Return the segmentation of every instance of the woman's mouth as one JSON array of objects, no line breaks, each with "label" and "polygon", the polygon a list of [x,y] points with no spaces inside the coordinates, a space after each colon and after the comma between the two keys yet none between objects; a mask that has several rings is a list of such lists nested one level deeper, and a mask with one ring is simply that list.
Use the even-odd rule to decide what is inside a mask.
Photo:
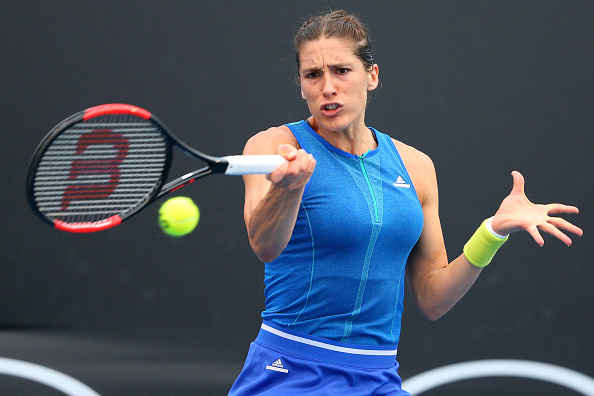
[{"label": "woman's mouth", "polygon": [[343,106],[341,104],[337,103],[328,103],[330,104],[325,104],[320,107],[320,108],[325,115],[329,116],[333,116],[337,114],[341,111]]}]

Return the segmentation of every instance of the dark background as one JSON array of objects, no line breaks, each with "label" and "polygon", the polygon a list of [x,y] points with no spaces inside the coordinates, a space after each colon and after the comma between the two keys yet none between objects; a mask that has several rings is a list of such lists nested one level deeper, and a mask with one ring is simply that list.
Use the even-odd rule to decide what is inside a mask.
[{"label": "dark background", "polygon": [[[250,250],[243,222],[243,182],[237,177],[212,177],[184,188],[177,194],[191,196],[201,208],[202,220],[193,235],[176,239],[164,236],[157,226],[158,205],[154,205],[119,227],[98,234],[78,235],[56,232],[36,218],[26,203],[24,180],[31,155],[46,132],[68,115],[94,105],[115,102],[132,103],[153,112],[187,143],[212,155],[239,154],[249,136],[261,130],[309,116],[296,83],[292,38],[303,18],[315,12],[341,8],[359,14],[371,29],[382,87],[373,93],[366,123],[431,155],[438,172],[442,224],[450,258],[454,258],[483,219],[492,215],[512,187],[511,170],[518,169],[526,178],[526,194],[534,202],[561,202],[580,206],[581,214],[570,218],[586,232],[569,248],[550,236],[541,249],[525,234],[513,235],[468,294],[449,314],[434,323],[422,318],[407,295],[398,359],[403,379],[440,366],[477,359],[525,359],[555,364],[594,376],[594,332],[592,244],[592,158],[594,114],[594,2],[590,1],[223,1],[5,1],[0,1],[0,118],[3,130],[0,212],[4,223],[1,240],[0,293],[0,356],[44,365],[76,377],[102,395],[224,395],[240,370],[249,344],[257,334],[263,302],[263,266]],[[566,389],[539,381],[501,378],[463,381],[426,393],[431,395],[576,394]],[[62,394],[42,385],[0,374],[0,394]],[[179,156],[175,175],[197,166],[194,161]]]}]

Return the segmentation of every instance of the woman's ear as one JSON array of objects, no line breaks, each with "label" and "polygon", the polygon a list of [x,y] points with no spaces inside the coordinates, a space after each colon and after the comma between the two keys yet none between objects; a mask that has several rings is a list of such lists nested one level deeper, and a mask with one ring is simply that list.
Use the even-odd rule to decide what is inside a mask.
[{"label": "woman's ear", "polygon": [[379,68],[377,64],[374,64],[370,72],[370,77],[369,84],[367,89],[368,91],[372,91],[376,89],[379,84]]}]

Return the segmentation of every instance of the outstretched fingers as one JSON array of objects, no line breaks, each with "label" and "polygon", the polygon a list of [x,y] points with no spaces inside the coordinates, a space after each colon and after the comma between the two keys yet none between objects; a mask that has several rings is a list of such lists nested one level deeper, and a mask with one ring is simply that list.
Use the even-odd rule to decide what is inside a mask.
[{"label": "outstretched fingers", "polygon": [[548,222],[548,223],[553,225],[554,226],[559,229],[562,229],[566,231],[581,237],[583,234],[583,230],[566,220],[562,218],[556,217],[551,217]]},{"label": "outstretched fingers", "polygon": [[571,245],[572,241],[566,233],[570,233],[579,236],[583,236],[583,231],[578,227],[566,220],[559,217],[551,217],[560,214],[576,214],[579,212],[578,207],[556,203],[543,205],[544,204],[534,204],[528,200],[525,194],[525,180],[521,173],[517,171],[512,171],[513,185],[510,195],[504,199],[498,211],[493,219],[492,224],[494,231],[503,235],[525,230],[530,234],[537,244],[544,245],[544,239],[540,232],[545,232],[557,238],[567,245]]},{"label": "outstretched fingers", "polygon": [[572,243],[572,239],[563,232],[564,231],[574,234],[581,237],[583,234],[582,230],[565,219],[557,217],[549,217],[546,222],[530,226],[526,229],[537,243],[542,247],[544,244],[544,240],[539,231],[545,232],[558,239],[569,247]]},{"label": "outstretched fingers", "polygon": [[568,246],[572,245],[572,240],[555,226],[549,222],[538,226],[538,229],[547,233],[555,237]]}]

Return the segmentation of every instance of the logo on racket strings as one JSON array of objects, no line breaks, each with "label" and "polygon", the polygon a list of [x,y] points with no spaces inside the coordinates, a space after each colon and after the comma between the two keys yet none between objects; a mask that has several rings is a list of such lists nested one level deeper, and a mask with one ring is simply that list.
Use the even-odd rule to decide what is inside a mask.
[{"label": "logo on racket strings", "polygon": [[119,184],[120,178],[120,164],[128,156],[129,144],[128,140],[122,133],[116,133],[109,129],[97,129],[91,132],[83,134],[79,137],[75,151],[78,158],[73,161],[70,168],[68,179],[76,182],[74,184],[67,186],[64,192],[61,205],[63,210],[67,209],[73,201],[86,200],[98,200],[107,198],[112,194]]}]

